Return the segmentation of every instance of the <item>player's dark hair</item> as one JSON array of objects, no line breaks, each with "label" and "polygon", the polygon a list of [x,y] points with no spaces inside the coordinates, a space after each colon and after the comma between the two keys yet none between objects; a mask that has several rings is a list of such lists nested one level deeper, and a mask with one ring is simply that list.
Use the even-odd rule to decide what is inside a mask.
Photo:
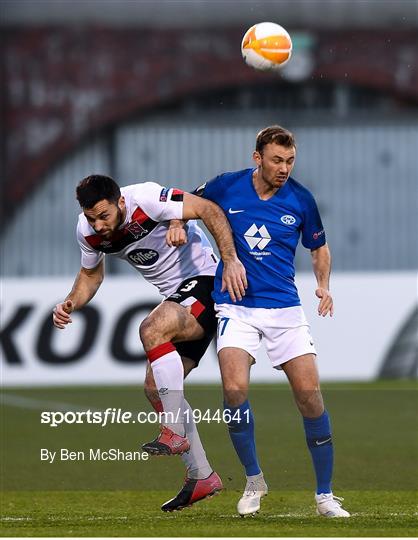
[{"label": "player's dark hair", "polygon": [[105,199],[112,203],[117,204],[121,194],[120,188],[116,182],[110,177],[103,175],[90,175],[79,182],[79,183],[76,189],[76,197],[81,207],[82,208],[91,209],[100,201]]},{"label": "player's dark hair", "polygon": [[296,147],[296,143],[293,134],[288,130],[278,125],[274,125],[265,128],[258,133],[256,139],[256,152],[262,153],[263,149],[267,144],[274,143],[287,148]]}]

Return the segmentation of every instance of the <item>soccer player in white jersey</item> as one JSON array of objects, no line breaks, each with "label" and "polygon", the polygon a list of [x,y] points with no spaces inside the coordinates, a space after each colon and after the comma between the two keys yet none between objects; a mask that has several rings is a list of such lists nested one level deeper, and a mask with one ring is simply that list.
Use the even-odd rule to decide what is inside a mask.
[{"label": "soccer player in white jersey", "polygon": [[[183,396],[183,378],[199,363],[216,330],[216,319],[211,296],[214,275],[218,261],[206,236],[193,220],[202,219],[216,241],[224,264],[223,281],[232,298],[241,299],[246,287],[245,270],[237,257],[229,224],[222,210],[214,203],[175,189],[170,189],[151,182],[120,188],[112,178],[101,175],[92,175],[81,181],[77,187],[77,198],[83,211],[78,220],[77,237],[81,252],[81,267],[71,291],[63,302],[55,307],[53,317],[54,326],[62,329],[71,321],[71,311],[83,308],[93,297],[103,281],[105,254],[111,254],[127,261],[151,283],[157,287],[165,299],[141,324],[140,336],[149,361],[145,385],[146,394],[157,411],[172,414],[162,426],[159,437],[142,447],[152,454],[181,454],[187,467],[186,481],[178,495],[161,507],[165,511],[179,510],[223,489],[221,481],[208,462],[188,405]],[[179,220],[191,220],[186,224],[187,242]],[[189,410],[188,421],[184,422],[183,412]]]},{"label": "soccer player in white jersey", "polygon": [[315,349],[294,281],[294,259],[296,247],[301,235],[303,246],[311,251],[313,269],[317,282],[316,295],[319,299],[318,314],[324,317],[333,314],[333,301],[329,288],[331,258],[317,206],[311,193],[290,176],[295,161],[296,147],[293,134],[278,125],[263,129],[257,136],[253,158],[257,168],[222,174],[198,189],[197,193],[221,206],[228,218],[233,232],[238,256],[246,268],[248,284],[245,296],[236,303],[222,287],[221,279],[223,264],[219,264],[215,279],[214,297],[219,320],[217,345],[224,390],[225,408],[229,410],[233,419],[229,424],[229,432],[235,449],[246,472],[247,481],[244,493],[238,504],[238,511],[241,516],[259,511],[261,498],[267,494],[267,486],[257,459],[254,436],[254,424],[250,406],[247,400],[250,370],[260,344],[263,339],[273,367],[284,371],[291,385],[297,406],[302,415],[307,444],[311,453],[317,481],[316,497],[317,513],[329,517],[348,517],[349,513],[342,508],[340,500],[333,496],[331,485],[333,462],[333,450],[330,421],[324,406],[319,384]]}]

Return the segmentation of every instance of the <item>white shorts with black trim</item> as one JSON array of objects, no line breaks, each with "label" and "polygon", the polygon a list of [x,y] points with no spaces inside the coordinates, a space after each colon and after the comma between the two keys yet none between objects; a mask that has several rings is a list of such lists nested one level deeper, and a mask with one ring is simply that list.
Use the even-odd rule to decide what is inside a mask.
[{"label": "white shorts with black trim", "polygon": [[251,308],[229,304],[215,304],[218,319],[217,340],[217,352],[226,347],[233,347],[246,350],[254,359],[263,339],[268,355],[273,367],[279,368],[281,364],[299,356],[310,353],[316,355],[315,349],[308,322],[301,306],[295,306],[284,308]]}]

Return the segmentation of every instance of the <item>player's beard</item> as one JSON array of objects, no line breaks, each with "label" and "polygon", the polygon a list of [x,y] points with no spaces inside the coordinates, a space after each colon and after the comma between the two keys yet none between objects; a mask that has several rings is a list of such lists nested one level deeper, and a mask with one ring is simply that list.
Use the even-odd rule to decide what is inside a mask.
[{"label": "player's beard", "polygon": [[107,240],[110,240],[114,233],[119,229],[122,224],[124,220],[124,216],[122,211],[118,206],[117,209],[117,218],[115,226],[108,232],[100,235]]},{"label": "player's beard", "polygon": [[279,189],[283,187],[287,181],[288,179],[288,175],[281,175],[283,176],[275,177],[275,184]]},{"label": "player's beard", "polygon": [[284,186],[288,179],[290,172],[286,174],[278,173],[272,166],[270,169],[269,165],[264,162],[263,158],[261,164],[257,170],[257,175],[260,175],[261,181],[264,185],[268,187],[268,191],[275,191],[280,190]]},{"label": "player's beard", "polygon": [[124,216],[122,211],[118,206],[117,208],[117,221],[115,226],[112,230],[109,235],[110,237],[119,229],[122,224],[124,220]]},{"label": "player's beard", "polygon": [[280,190],[285,184],[288,178],[288,175],[278,175],[273,172],[268,172],[264,169],[262,172],[262,177],[266,185],[270,186],[270,189]]},{"label": "player's beard", "polygon": [[117,219],[117,224],[114,230],[120,229],[119,228],[122,224],[124,220],[124,218],[122,210],[121,210],[118,205],[117,210],[117,215],[118,221]]}]

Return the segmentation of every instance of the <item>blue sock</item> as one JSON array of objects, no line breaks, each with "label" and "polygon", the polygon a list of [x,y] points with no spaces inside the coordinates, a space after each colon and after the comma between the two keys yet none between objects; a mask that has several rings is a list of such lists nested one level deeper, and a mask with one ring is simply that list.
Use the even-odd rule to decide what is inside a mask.
[{"label": "blue sock", "polygon": [[316,476],[317,484],[317,494],[324,493],[331,493],[331,484],[333,468],[333,449],[331,433],[331,427],[329,417],[327,411],[317,418],[303,418],[306,439],[312,458]]},{"label": "blue sock", "polygon": [[231,419],[228,423],[229,434],[236,452],[242,464],[245,468],[247,476],[258,475],[261,471],[257,459],[254,435],[254,420],[251,408],[247,399],[243,404],[237,407],[231,407],[224,403],[224,411],[230,415]]}]

